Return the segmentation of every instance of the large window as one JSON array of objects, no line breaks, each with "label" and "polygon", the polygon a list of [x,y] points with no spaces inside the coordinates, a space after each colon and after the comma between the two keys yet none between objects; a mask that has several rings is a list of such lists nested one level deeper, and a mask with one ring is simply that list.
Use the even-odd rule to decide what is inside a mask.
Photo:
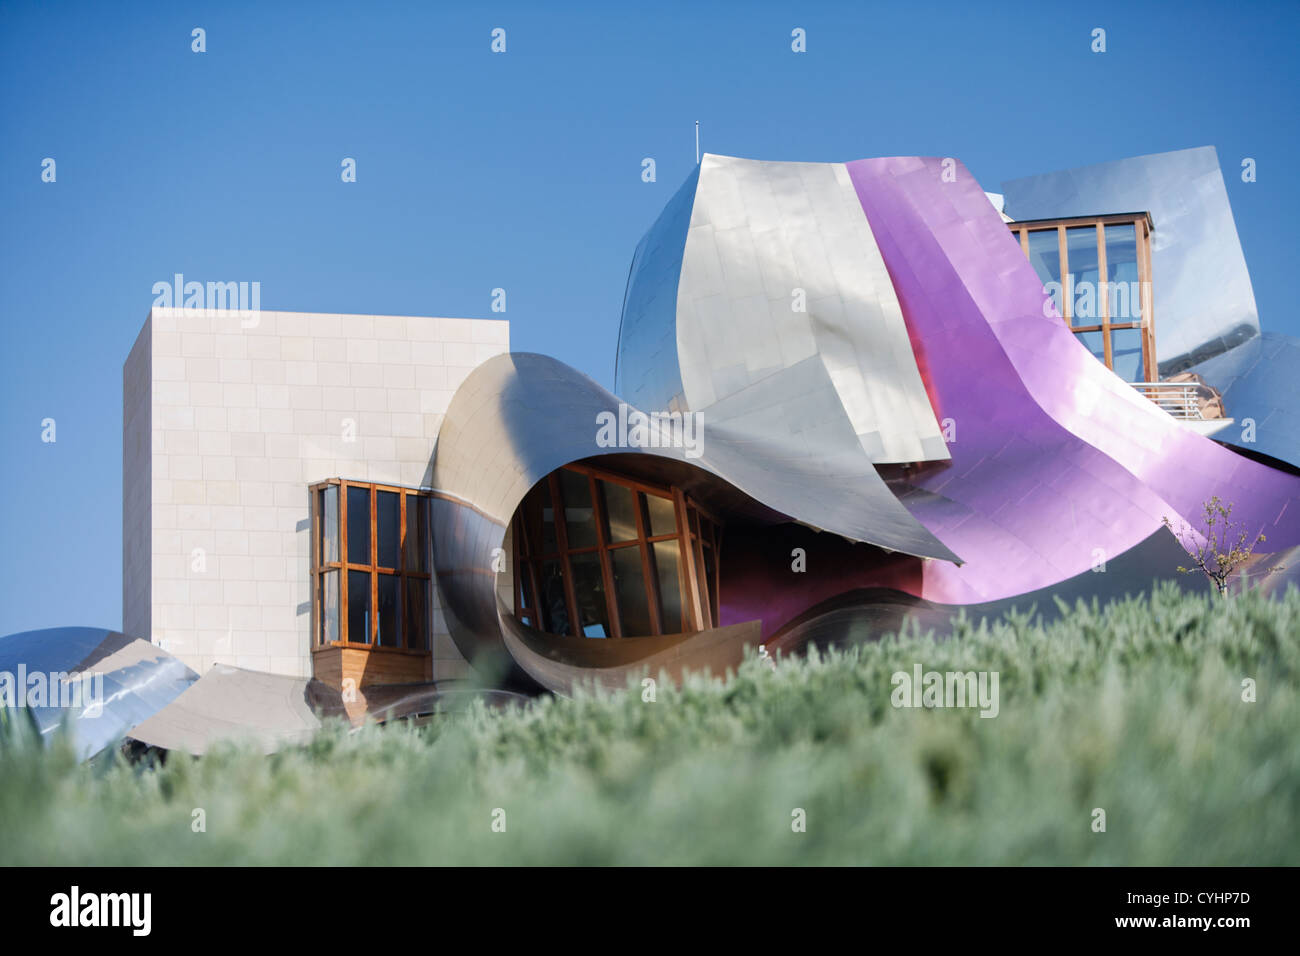
[{"label": "large window", "polygon": [[1129,213],[1096,217],[1010,222],[1008,227],[1018,236],[1021,247],[1050,293],[1063,320],[1098,359],[1128,382],[1156,381],[1157,375],[1152,297],[1150,243],[1152,224],[1148,213]]},{"label": "large window", "polygon": [[717,520],[679,490],[655,486],[582,465],[571,465],[549,475],[532,489],[515,515],[512,532],[515,554],[515,613],[523,623],[549,633],[596,638],[616,638],[685,633],[716,625],[718,610],[720,528]]},{"label": "large window", "polygon": [[430,594],[429,496],[420,492],[398,487],[334,480],[312,487],[312,625],[314,645],[350,645],[428,651]]}]

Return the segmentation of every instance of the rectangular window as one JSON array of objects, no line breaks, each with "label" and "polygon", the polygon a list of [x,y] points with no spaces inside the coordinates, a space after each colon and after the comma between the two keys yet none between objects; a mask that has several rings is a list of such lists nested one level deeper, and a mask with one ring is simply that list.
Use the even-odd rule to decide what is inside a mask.
[{"label": "rectangular window", "polygon": [[652,494],[644,495],[649,511],[649,535],[656,536],[678,533],[674,504],[671,499]]},{"label": "rectangular window", "polygon": [[582,635],[586,637],[612,637],[608,613],[599,552],[588,552],[571,556],[571,563],[575,596],[577,603],[578,619]]},{"label": "rectangular window", "polygon": [[1064,317],[1065,313],[1060,285],[1062,277],[1057,230],[1044,230],[1028,233],[1028,256],[1044,286],[1054,289],[1053,296],[1058,314]]},{"label": "rectangular window", "polygon": [[638,538],[636,514],[637,505],[635,492],[626,486],[603,480],[597,482],[601,488],[606,518],[606,539],[612,543],[634,541]]},{"label": "rectangular window", "polygon": [[560,473],[561,494],[563,499],[569,549],[580,549],[597,547],[597,534],[588,476],[565,470]]},{"label": "rectangular window", "polygon": [[620,612],[622,634],[628,635],[650,635],[655,633],[650,613],[648,592],[643,574],[642,549],[636,545],[616,549],[610,552],[618,607]]},{"label": "rectangular window", "polygon": [[378,599],[377,618],[379,646],[392,647],[402,647],[401,580],[399,574],[377,574],[377,591]]},{"label": "rectangular window", "polygon": [[321,590],[320,597],[323,603],[324,625],[324,643],[331,643],[341,640],[340,621],[340,606],[339,571],[335,569],[325,570],[320,576]]},{"label": "rectangular window", "polygon": [[372,630],[370,609],[371,589],[371,577],[369,572],[349,570],[347,574],[348,595],[347,634],[346,640],[356,643],[370,643]]},{"label": "rectangular window", "polygon": [[337,486],[330,486],[320,491],[324,520],[324,532],[321,563],[339,562],[339,525],[338,492]]},{"label": "rectangular window", "polygon": [[412,650],[429,651],[429,592],[431,585],[430,580],[408,575],[404,580],[406,603],[405,616],[407,640],[407,647]]},{"label": "rectangular window", "polygon": [[1008,223],[1009,229],[1017,234],[1022,249],[1053,299],[1060,315],[1097,359],[1128,382],[1155,381],[1158,377],[1152,309],[1151,240],[1153,228],[1149,214],[1137,213]]},{"label": "rectangular window", "polygon": [[404,538],[404,568],[410,572],[429,573],[428,557],[430,545],[429,532],[429,498],[420,495],[406,494],[406,528]]},{"label": "rectangular window", "polygon": [[401,540],[401,495],[387,491],[378,491],[376,509],[377,553],[377,563],[381,568],[400,568]]},{"label": "rectangular window", "polygon": [[[515,551],[514,611],[520,621],[547,633],[565,636],[615,639],[678,634],[712,626],[717,622],[717,555],[721,527],[679,490],[659,487],[579,463],[563,467],[537,483],[523,500],[512,522],[512,540]],[[565,520],[556,524],[552,514],[564,514]]]},{"label": "rectangular window", "polygon": [[319,645],[346,644],[427,651],[430,643],[430,499],[427,493],[403,488],[337,480],[312,487],[312,612],[313,642]]},{"label": "rectangular window", "polygon": [[678,633],[684,630],[683,621],[679,566],[680,562],[679,542],[675,540],[666,540],[653,543],[653,561],[657,572],[661,619],[663,623],[664,633]]}]

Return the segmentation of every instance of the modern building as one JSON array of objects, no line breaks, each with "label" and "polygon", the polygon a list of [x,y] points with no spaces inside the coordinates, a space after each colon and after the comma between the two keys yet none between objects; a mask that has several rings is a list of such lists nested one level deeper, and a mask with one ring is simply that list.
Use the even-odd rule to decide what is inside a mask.
[{"label": "modern building", "polygon": [[[468,676],[490,687],[566,693],[583,680],[622,686],[632,674],[730,668],[757,644],[773,653],[874,638],[910,619],[942,631],[958,609],[980,617],[1031,604],[1051,614],[1053,597],[1119,596],[1176,578],[1185,552],[1165,522],[1194,535],[1207,499],[1231,503],[1238,527],[1265,540],[1247,571],[1266,590],[1300,579],[1300,457],[1294,339],[1263,333],[1215,150],[1203,147],[1018,180],[988,194],[956,159],[908,157],[837,163],[762,162],[706,154],[635,249],[623,304],[613,392],[552,358],[509,351],[506,323],[481,320],[154,309],[125,364],[123,633],[152,642],[154,651],[100,635],[125,661],[187,664],[192,685],[128,732],[146,743],[202,749],[194,740],[240,719],[223,710],[236,691],[262,701],[264,739],[286,739],[310,726],[331,692],[348,714],[419,711],[417,700]],[[103,653],[84,633],[68,658],[75,668]],[[32,648],[30,633],[0,648]]]},{"label": "modern building", "polygon": [[[123,500],[123,631],[152,641],[203,674],[215,663],[302,677],[333,668],[406,682],[465,676],[466,664],[447,638],[428,564],[428,492],[438,433],[451,397],[472,369],[509,348],[508,322],[492,320],[154,308],[147,318],[124,366]],[[315,521],[338,534],[347,551],[328,555],[331,569],[321,573],[322,553],[312,549]],[[336,630],[320,635],[321,598],[331,613],[340,597],[349,611]],[[320,636],[383,650],[381,655],[322,649]]]}]

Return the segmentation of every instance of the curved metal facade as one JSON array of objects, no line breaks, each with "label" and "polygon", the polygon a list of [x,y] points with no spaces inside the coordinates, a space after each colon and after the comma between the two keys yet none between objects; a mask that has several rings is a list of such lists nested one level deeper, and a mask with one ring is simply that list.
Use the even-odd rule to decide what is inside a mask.
[{"label": "curved metal facade", "polygon": [[[784,426],[808,433],[821,426],[837,431],[846,417],[867,459],[879,463],[945,460],[949,453],[925,389],[891,281],[844,164],[775,163],[707,155],[641,243],[634,258],[621,325],[618,365],[623,394],[640,408],[702,411],[710,421],[763,437]],[[800,395],[798,408],[772,405],[767,396]],[[773,422],[774,417],[798,415],[798,421]]]},{"label": "curved metal facade", "polygon": [[638,245],[633,257],[620,324],[619,347],[615,371],[616,390],[640,408],[679,411],[685,410],[685,399],[678,361],[676,327],[678,285],[699,175],[698,168],[691,174]]},{"label": "curved metal facade", "polygon": [[1300,468],[1300,377],[1296,373],[1300,366],[1300,340],[1283,334],[1264,332],[1231,350],[1189,369],[1222,393],[1225,408],[1234,421],[1233,425],[1214,434],[1216,441],[1264,454]]},{"label": "curved metal facade", "polygon": [[[677,289],[677,362],[688,407],[704,407],[758,435],[776,419],[756,398],[785,380],[802,402],[784,405],[782,415],[807,422],[843,409],[865,449],[862,423],[872,420],[821,376],[845,354],[889,353],[902,340],[913,353],[884,372],[840,362],[843,380],[926,398],[925,415],[888,415],[899,448],[943,417],[954,439],[942,455],[924,452],[869,455],[877,464],[899,459],[926,463],[892,479],[891,486],[911,512],[966,562],[961,566],[926,563],[916,594],[946,603],[991,602],[1063,581],[1139,544],[1159,528],[1164,517],[1197,519],[1201,502],[1213,494],[1238,502],[1236,515],[1284,544],[1296,536],[1294,479],[1232,455],[1180,426],[1095,360],[1060,322],[1045,318],[1043,286],[986,196],[960,163],[951,177],[939,159],[899,158],[836,164],[768,163],[707,156],[701,164]],[[1117,181],[1151,196],[1154,182],[1169,207],[1165,268],[1174,272],[1213,254],[1249,295],[1243,261],[1201,241],[1230,214],[1213,150],[1195,150],[1079,177],[1100,190]],[[1055,216],[1096,212],[1087,202],[1135,202],[1131,192],[1038,211]],[[789,290],[805,281],[811,291],[808,316],[789,312]],[[843,334],[825,319],[827,302],[842,306]],[[620,363],[630,362],[627,331],[636,317],[625,312]],[[1197,297],[1189,279],[1171,302]],[[1190,194],[1200,205],[1175,216]],[[902,334],[883,317],[896,311]],[[1209,309],[1220,317],[1234,313],[1225,305]],[[857,245],[856,260],[840,250]]]},{"label": "curved metal facade", "polygon": [[[1235,504],[1233,520],[1266,534],[1270,551],[1300,546],[1300,478],[1233,453],[1181,426],[1095,359],[1050,310],[1050,298],[1001,216],[964,167],[933,158],[902,157],[835,164],[768,163],[707,155],[636,250],[620,331],[619,378],[628,396],[667,409],[702,411],[708,427],[707,453],[694,463],[792,520],[782,529],[740,532],[741,554],[724,556],[719,619],[724,628],[758,623],[765,638],[820,604],[843,618],[845,594],[875,593],[901,608],[998,608],[1055,592],[1106,594],[1126,589],[1176,547],[1161,520],[1198,522],[1202,503],[1214,494]],[[453,635],[468,657],[489,644],[541,680],[539,658],[567,653],[520,629],[497,593],[489,565],[514,509],[535,481],[564,464],[604,453],[594,444],[595,416],[618,401],[580,374],[540,355],[497,358],[476,370],[453,401],[435,459],[435,484],[447,493],[435,507],[435,561]],[[1222,350],[1257,330],[1252,297],[1213,150],[1195,150],[1132,161],[1008,190],[1008,206],[1021,217],[1055,217],[1150,208],[1164,238],[1157,248],[1157,311],[1166,361]],[[1204,296],[1187,273],[1211,259],[1220,297]],[[791,547],[803,547],[820,573],[790,577]],[[843,536],[816,535],[801,524]]]},{"label": "curved metal facade", "polygon": [[[472,661],[504,650],[502,614],[510,614],[499,601],[493,565],[494,550],[504,547],[507,526],[519,503],[538,480],[565,464],[589,458],[633,451],[685,463],[716,477],[790,520],[903,553],[955,562],[958,557],[933,536],[898,501],[862,451],[847,417],[829,418],[795,380],[771,380],[748,411],[755,424],[767,410],[778,411],[767,434],[704,420],[701,455],[691,459],[682,447],[603,447],[598,441],[598,415],[619,413],[620,400],[580,373],[549,357],[522,352],[490,359],[470,374],[454,397],[442,427],[434,461],[435,496],[432,511],[435,568],[449,630],[460,651]],[[800,407],[827,420],[809,435],[783,428],[799,421]]]},{"label": "curved metal facade", "polygon": [[847,164],[891,274],[941,414],[956,420],[952,466],[925,468],[901,498],[921,521],[967,560],[960,569],[928,564],[921,596],[944,603],[977,603],[996,600],[1062,581],[1134,547],[1160,527],[1162,517],[1198,522],[1202,502],[1215,494],[1238,505],[1233,518],[1268,534],[1270,550],[1300,542],[1300,480],[1243,458],[1186,429],[1100,364],[1058,319],[1046,317],[1042,283],[974,179],[959,163],[955,182],[945,182],[940,158],[893,158]]},{"label": "curved metal facade", "polygon": [[[45,682],[44,705],[25,707],[42,736],[49,738],[66,722],[78,755],[86,759],[123,739],[131,728],[167,705],[197,680],[197,675],[176,658],[151,643],[105,629],[84,627],[60,627],[16,633],[0,638],[0,673],[16,677],[40,675]],[[60,706],[53,695],[63,689],[62,701],[73,703],[67,691],[71,681],[80,679],[99,705],[86,707],[86,693],[75,706]],[[30,693],[26,680],[18,682]],[[65,674],[67,679],[50,677]]]},{"label": "curved metal facade", "polygon": [[677,294],[677,352],[687,406],[704,412],[714,421],[744,420],[751,407],[750,390],[770,388],[769,379],[791,378],[806,398],[799,413],[823,407],[828,416],[846,414],[867,457],[875,464],[941,460],[950,457],[919,373],[896,294],[844,164],[774,163],[707,155],[702,162]]}]

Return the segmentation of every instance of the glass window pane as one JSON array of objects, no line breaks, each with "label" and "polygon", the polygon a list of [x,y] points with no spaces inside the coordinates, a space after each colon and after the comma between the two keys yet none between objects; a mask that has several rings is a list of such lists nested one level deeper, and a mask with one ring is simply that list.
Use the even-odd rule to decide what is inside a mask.
[{"label": "glass window pane", "polygon": [[603,638],[612,636],[610,628],[599,554],[594,552],[572,556],[570,561],[573,573],[575,595],[581,634],[587,637]]},{"label": "glass window pane", "polygon": [[541,583],[544,620],[544,631],[555,634],[570,634],[570,628],[562,574],[559,561],[549,560],[541,563]]},{"label": "glass window pane", "polygon": [[704,547],[703,552],[703,565],[706,578],[706,587],[714,625],[719,627],[718,608],[718,598],[715,573],[716,567],[715,551],[713,547]]},{"label": "glass window pane", "polygon": [[407,578],[405,584],[407,635],[407,647],[417,650],[428,650],[428,634],[429,628],[428,617],[430,581],[417,578]]},{"label": "glass window pane", "polygon": [[660,595],[661,618],[665,634],[682,633],[685,629],[682,622],[682,604],[679,585],[679,566],[680,558],[678,541],[674,539],[652,543],[653,555]]},{"label": "glass window pane", "polygon": [[1028,232],[1028,257],[1045,288],[1051,283],[1055,283],[1052,297],[1059,315],[1063,315],[1062,309],[1060,263],[1058,234],[1055,229]]},{"label": "glass window pane", "polygon": [[601,489],[603,504],[606,516],[606,534],[608,542],[618,542],[636,540],[637,534],[635,494],[629,487],[601,480],[597,482]]},{"label": "glass window pane", "polygon": [[347,513],[348,561],[357,564],[370,564],[370,488],[348,486],[347,491]]},{"label": "glass window pane", "polygon": [[1136,382],[1143,381],[1142,333],[1140,329],[1124,329],[1112,331],[1112,358],[1115,373],[1128,382]]},{"label": "glass window pane", "polygon": [[1105,225],[1106,254],[1108,281],[1108,309],[1111,322],[1141,321],[1141,300],[1138,271],[1136,226],[1132,224]]},{"label": "glass window pane", "polygon": [[1097,231],[1095,226],[1071,227],[1066,230],[1069,277],[1067,281],[1067,292],[1073,292],[1071,312],[1074,317],[1072,324],[1077,325],[1098,324],[1100,312],[1097,300],[1098,261]]},{"label": "glass window pane", "polygon": [[427,547],[429,520],[429,499],[419,495],[408,494],[406,498],[407,522],[405,545],[405,569],[425,573],[429,572]]},{"label": "glass window pane", "polygon": [[569,549],[593,547],[597,544],[597,535],[588,479],[585,474],[564,470],[559,476],[565,513],[568,545]]},{"label": "glass window pane", "polygon": [[402,640],[400,576],[396,575],[380,574],[377,581],[378,619],[378,645],[386,647],[401,647]]},{"label": "glass window pane", "polygon": [[651,621],[647,588],[643,573],[640,546],[617,548],[610,551],[615,590],[623,635],[624,637],[647,636],[654,633]]},{"label": "glass window pane", "polygon": [[647,502],[649,515],[649,531],[652,536],[677,533],[675,509],[673,500],[655,495],[648,494],[643,496]]},{"label": "glass window pane", "polygon": [[370,585],[371,573],[363,571],[348,571],[347,641],[358,643],[370,643]]},{"label": "glass window pane", "polygon": [[322,562],[331,562],[339,560],[339,509],[338,486],[332,485],[324,489],[322,511],[324,522],[324,530]]},{"label": "glass window pane", "polygon": [[525,501],[524,514],[527,534],[526,541],[521,541],[521,549],[523,553],[536,555],[557,553],[558,548],[548,479],[544,479],[529,494]]},{"label": "glass window pane", "polygon": [[535,607],[528,564],[522,561],[516,568],[514,577],[516,586],[518,590],[518,600],[520,609]]},{"label": "glass window pane", "polygon": [[377,562],[379,566],[397,569],[400,565],[400,495],[394,492],[378,491],[376,506]]},{"label": "glass window pane", "polygon": [[340,641],[339,572],[334,569],[321,573],[321,603],[323,611],[323,639],[325,643]]}]

